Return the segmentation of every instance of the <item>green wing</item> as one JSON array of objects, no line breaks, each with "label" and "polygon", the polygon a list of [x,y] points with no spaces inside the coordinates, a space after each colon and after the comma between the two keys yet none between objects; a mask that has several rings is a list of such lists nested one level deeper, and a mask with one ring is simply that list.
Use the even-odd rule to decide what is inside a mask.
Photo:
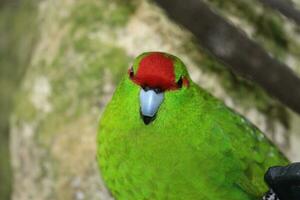
[{"label": "green wing", "polygon": [[281,165],[285,165],[290,161],[270,142],[262,132],[242,116],[233,111],[218,100],[208,94],[204,96],[210,100],[204,102],[209,102],[206,106],[207,115],[210,122],[208,126],[211,131],[221,133],[225,140],[230,144],[233,156],[237,159],[236,165],[239,165],[240,172],[236,180],[235,184],[244,191],[252,196],[261,197],[268,189],[263,179],[265,173],[270,166]]}]

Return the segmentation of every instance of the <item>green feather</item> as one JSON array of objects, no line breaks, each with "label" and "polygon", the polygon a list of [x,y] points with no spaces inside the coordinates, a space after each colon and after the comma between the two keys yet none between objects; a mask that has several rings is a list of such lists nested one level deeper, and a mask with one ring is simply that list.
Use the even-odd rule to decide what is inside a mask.
[{"label": "green feather", "polygon": [[[149,125],[145,125],[140,117],[139,93],[140,87],[131,81],[126,75],[117,88],[100,121],[98,137],[98,161],[103,179],[114,197],[119,200],[162,199],[179,199],[186,200],[190,199],[209,200],[249,200],[260,199],[268,189],[263,180],[264,173],[270,166],[287,164],[289,162],[268,139],[264,136],[262,132],[244,118],[227,107],[221,102],[191,81],[189,87],[183,87],[179,90],[165,91],[165,99],[160,107],[155,120]],[[175,60],[175,75],[177,79],[182,75],[187,75],[187,70],[183,63],[176,57],[166,54]],[[136,70],[140,60],[146,53],[138,57],[134,63],[134,69]]]}]

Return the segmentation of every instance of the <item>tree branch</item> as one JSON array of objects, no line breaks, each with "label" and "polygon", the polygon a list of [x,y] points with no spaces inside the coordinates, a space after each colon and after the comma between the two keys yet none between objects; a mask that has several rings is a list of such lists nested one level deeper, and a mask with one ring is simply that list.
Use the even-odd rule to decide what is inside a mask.
[{"label": "tree branch", "polygon": [[238,29],[226,21],[220,16],[212,11],[202,0],[188,0],[184,1],[178,0],[153,0],[164,9],[171,18],[188,29],[194,34],[201,46],[207,50],[226,65],[232,68],[236,72],[248,79],[255,81],[271,95],[275,97],[292,109],[300,114],[300,79],[294,74],[292,70],[272,57],[259,45],[251,40]]}]

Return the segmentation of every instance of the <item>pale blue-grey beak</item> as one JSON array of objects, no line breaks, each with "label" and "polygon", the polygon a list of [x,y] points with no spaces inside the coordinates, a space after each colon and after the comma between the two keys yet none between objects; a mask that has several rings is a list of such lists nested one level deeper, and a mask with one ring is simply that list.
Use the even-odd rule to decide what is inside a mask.
[{"label": "pale blue-grey beak", "polygon": [[157,92],[153,89],[143,90],[145,89],[141,88],[140,93],[140,113],[143,120],[146,125],[148,124],[155,119],[156,114],[160,106],[164,99],[164,93],[162,92]]}]

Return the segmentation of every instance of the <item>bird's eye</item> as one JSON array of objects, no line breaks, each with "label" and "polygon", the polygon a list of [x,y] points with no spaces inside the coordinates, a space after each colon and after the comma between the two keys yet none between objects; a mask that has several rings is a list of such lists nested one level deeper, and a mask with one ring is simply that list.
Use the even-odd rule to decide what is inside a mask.
[{"label": "bird's eye", "polygon": [[134,72],[133,67],[130,67],[128,71],[129,77],[132,78],[133,78],[134,74]]},{"label": "bird's eye", "polygon": [[177,82],[177,84],[178,88],[182,88],[183,82],[183,80],[181,76]]}]

